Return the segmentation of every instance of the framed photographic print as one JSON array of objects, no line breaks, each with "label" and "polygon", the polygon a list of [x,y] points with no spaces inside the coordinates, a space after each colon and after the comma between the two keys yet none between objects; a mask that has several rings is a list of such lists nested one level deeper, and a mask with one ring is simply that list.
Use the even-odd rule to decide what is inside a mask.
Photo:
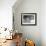
[{"label": "framed photographic print", "polygon": [[21,13],[21,25],[37,25],[37,13]]}]

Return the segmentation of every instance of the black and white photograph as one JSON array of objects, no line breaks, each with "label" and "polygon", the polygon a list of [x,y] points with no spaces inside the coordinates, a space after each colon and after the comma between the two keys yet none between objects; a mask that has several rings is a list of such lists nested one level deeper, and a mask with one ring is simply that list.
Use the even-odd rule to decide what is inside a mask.
[{"label": "black and white photograph", "polygon": [[36,25],[36,21],[38,20],[36,20],[37,16],[36,18],[36,13],[22,13],[21,16],[21,24],[24,25]]}]

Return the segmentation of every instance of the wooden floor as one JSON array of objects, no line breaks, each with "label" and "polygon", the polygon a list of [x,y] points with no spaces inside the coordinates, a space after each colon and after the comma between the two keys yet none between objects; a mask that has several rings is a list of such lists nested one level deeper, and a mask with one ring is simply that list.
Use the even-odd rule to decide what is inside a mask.
[{"label": "wooden floor", "polygon": [[15,41],[15,39],[11,40],[6,40],[6,42],[2,43],[0,46],[16,46]]}]

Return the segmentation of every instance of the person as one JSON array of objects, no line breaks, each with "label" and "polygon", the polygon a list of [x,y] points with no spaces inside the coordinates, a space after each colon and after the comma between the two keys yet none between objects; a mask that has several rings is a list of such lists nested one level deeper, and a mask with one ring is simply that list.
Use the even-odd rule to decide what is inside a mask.
[{"label": "person", "polygon": [[30,23],[31,17],[30,16],[26,16],[26,15],[22,18],[24,18],[24,23]]}]

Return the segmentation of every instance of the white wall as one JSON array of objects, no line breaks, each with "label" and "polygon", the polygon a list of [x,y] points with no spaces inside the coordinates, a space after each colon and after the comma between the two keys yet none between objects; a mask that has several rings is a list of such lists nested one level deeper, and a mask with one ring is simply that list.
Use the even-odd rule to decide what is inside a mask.
[{"label": "white wall", "polygon": [[[36,46],[41,46],[41,37],[40,24],[38,23],[40,23],[39,19],[40,21],[40,17],[41,5],[41,1],[39,0],[23,0],[22,4],[21,2],[20,5],[18,7],[14,7],[17,9],[13,9],[14,11],[14,15],[15,23],[14,21],[15,26],[15,30],[18,30],[18,32],[22,32],[25,39],[27,36],[27,38],[35,41]],[[35,26],[22,26],[21,23],[21,13],[37,13],[37,25]],[[15,6],[15,5],[14,4],[14,6]]]},{"label": "white wall", "polygon": [[17,0],[0,0],[0,27],[6,27],[10,29],[12,28],[12,7],[16,1]]},{"label": "white wall", "polygon": [[40,24],[41,34],[42,46],[46,46],[46,0],[42,0],[41,3],[41,13],[40,20]]}]

